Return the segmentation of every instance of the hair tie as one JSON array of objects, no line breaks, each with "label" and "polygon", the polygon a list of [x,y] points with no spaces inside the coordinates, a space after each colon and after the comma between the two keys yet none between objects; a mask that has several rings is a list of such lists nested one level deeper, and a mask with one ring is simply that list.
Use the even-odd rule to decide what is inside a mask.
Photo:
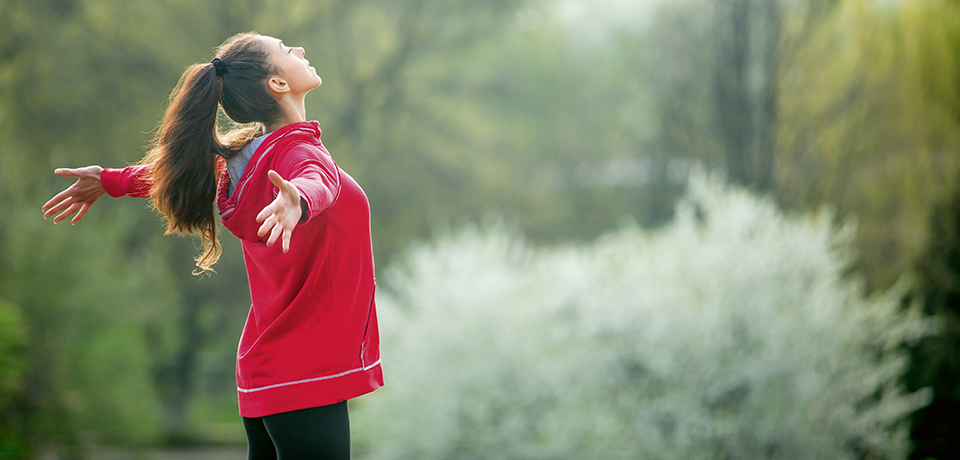
[{"label": "hair tie", "polygon": [[224,63],[218,58],[214,58],[211,62],[215,68],[216,77],[220,77],[228,72]]}]

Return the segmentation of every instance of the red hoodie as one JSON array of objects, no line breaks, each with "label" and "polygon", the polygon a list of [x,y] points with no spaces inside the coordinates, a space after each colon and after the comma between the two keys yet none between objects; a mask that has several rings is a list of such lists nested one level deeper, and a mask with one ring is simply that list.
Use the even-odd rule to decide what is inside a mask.
[{"label": "red hoodie", "polygon": [[[221,159],[218,163],[220,171],[217,202],[224,227],[241,239],[252,302],[239,345],[237,360],[237,379],[240,416],[257,417],[340,402],[373,391],[383,384],[379,352],[379,338],[374,298],[375,286],[369,204],[360,186],[339,168],[321,142],[317,121],[290,124],[272,133],[260,144],[228,198],[230,178]],[[279,242],[269,248],[257,234],[260,225],[254,218],[279,193],[266,176],[273,169],[296,186],[309,208],[309,217],[293,231],[289,253],[283,254]],[[110,196],[147,196],[149,189],[149,167],[132,166],[121,169],[104,169],[100,179]]]}]

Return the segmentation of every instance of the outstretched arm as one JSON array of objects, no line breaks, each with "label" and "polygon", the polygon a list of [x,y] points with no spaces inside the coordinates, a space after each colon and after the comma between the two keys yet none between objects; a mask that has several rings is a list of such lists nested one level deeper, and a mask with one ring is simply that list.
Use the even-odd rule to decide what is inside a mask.
[{"label": "outstretched arm", "polygon": [[49,200],[42,208],[45,219],[55,214],[54,223],[59,222],[75,214],[71,221],[72,225],[79,222],[95,201],[106,193],[101,181],[101,173],[104,169],[95,165],[77,169],[63,168],[55,170],[55,174],[61,177],[78,177],[77,181],[72,185]]},{"label": "outstretched arm", "polygon": [[296,226],[307,213],[303,208],[307,202],[302,201],[298,189],[289,181],[283,179],[276,171],[270,170],[267,177],[279,190],[276,198],[257,215],[256,221],[262,224],[258,231],[258,236],[262,237],[268,233],[267,246],[272,246],[279,237],[282,242],[283,253],[288,253],[292,234]]}]

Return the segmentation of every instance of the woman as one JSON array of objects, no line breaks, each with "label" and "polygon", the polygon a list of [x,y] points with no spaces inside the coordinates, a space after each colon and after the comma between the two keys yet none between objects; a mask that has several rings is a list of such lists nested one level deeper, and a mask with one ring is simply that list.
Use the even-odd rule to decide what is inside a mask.
[{"label": "woman", "polygon": [[[174,91],[152,148],[140,164],[120,169],[87,168],[55,170],[57,176],[78,178],[77,182],[43,205],[44,216],[58,222],[72,216],[76,224],[101,195],[148,197],[168,221],[167,232],[199,234],[205,251],[196,258],[200,273],[210,269],[220,255],[213,204],[216,203],[224,227],[241,239],[252,302],[238,347],[237,374],[239,409],[247,435],[249,459],[350,458],[349,427],[346,400],[372,391],[383,384],[374,296],[374,275],[368,200],[358,184],[338,167],[320,140],[319,125],[305,119],[304,96],[323,82],[299,48],[290,48],[277,38],[250,33],[235,35],[220,46],[213,61],[188,67]],[[220,136],[216,127],[218,105],[234,122],[255,125]]]}]

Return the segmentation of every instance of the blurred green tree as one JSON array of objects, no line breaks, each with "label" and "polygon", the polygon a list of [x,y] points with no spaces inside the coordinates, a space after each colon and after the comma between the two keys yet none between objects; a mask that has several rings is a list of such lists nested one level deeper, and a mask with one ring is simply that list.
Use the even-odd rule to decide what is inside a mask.
[{"label": "blurred green tree", "polygon": [[[148,443],[162,430],[170,438],[193,427],[177,405],[193,396],[190,385],[181,383],[198,374],[190,359],[204,352],[208,341],[196,340],[196,329],[209,336],[225,328],[218,313],[191,316],[196,304],[179,272],[190,272],[190,265],[176,265],[176,254],[194,251],[190,240],[161,239],[155,217],[138,210],[144,203],[98,205],[77,229],[55,228],[41,219],[38,206],[65,183],[50,174],[54,167],[99,163],[115,167],[138,158],[147,132],[153,127],[165,93],[172,87],[187,59],[195,59],[240,26],[210,22],[233,30],[225,32],[206,25],[201,34],[181,34],[185,17],[198,19],[196,7],[186,2],[5,2],[1,11],[14,27],[5,30],[3,58],[0,68],[2,177],[0,191],[8,210],[0,224],[0,243],[6,256],[0,261],[0,292],[24,306],[26,319],[37,336],[31,346],[25,425],[30,441],[65,446],[64,456],[82,456],[82,443]],[[244,289],[206,285],[222,303],[206,307],[215,312],[236,304],[242,320]],[[177,344],[164,346],[144,339],[157,329],[172,330],[177,319],[187,318],[183,335],[175,331],[164,338]],[[177,359],[188,363],[179,375],[165,370]],[[244,286],[242,275],[220,281]],[[219,7],[238,6],[239,2],[221,2]],[[171,263],[166,263],[163,253],[171,253]]]},{"label": "blurred green tree", "polygon": [[792,45],[790,58],[782,60],[779,147],[776,166],[777,198],[786,206],[814,208],[832,203],[841,215],[854,214],[859,221],[857,243],[859,251],[857,268],[865,275],[870,287],[883,290],[908,270],[921,251],[932,206],[950,191],[960,168],[960,120],[958,116],[957,55],[960,26],[956,5],[946,2],[927,1],[890,4],[857,0],[838,1],[813,26],[799,18],[789,21],[785,33]]},{"label": "blurred green tree", "polygon": [[26,444],[26,434],[23,424],[24,410],[22,406],[25,376],[27,366],[25,353],[28,343],[28,335],[25,329],[20,311],[16,306],[0,300],[0,459],[6,460],[26,457],[28,450]]},{"label": "blurred green tree", "polygon": [[960,344],[960,190],[955,190],[952,196],[939,205],[932,214],[930,229],[930,238],[926,245],[925,252],[918,262],[916,296],[923,304],[926,313],[939,319],[943,325],[940,334],[926,338],[912,349],[912,362],[906,381],[911,388],[932,387],[934,391],[932,403],[912,416],[912,437],[915,447],[911,458],[917,459],[936,458],[953,458],[960,454],[960,442],[956,435],[960,430],[960,421],[956,416],[960,411]]}]

